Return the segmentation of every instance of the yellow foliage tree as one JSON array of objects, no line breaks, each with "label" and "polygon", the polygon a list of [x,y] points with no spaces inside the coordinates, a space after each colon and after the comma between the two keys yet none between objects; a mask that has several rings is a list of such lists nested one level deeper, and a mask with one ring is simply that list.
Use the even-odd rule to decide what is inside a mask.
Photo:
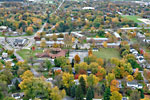
[{"label": "yellow foliage tree", "polygon": [[68,88],[72,86],[73,84],[74,86],[74,78],[73,74],[66,73],[64,72],[62,77],[63,85]]},{"label": "yellow foliage tree", "polygon": [[127,81],[133,81],[134,79],[135,78],[131,75],[128,75],[127,77]]},{"label": "yellow foliage tree", "polygon": [[65,97],[66,93],[65,90],[60,91],[58,87],[55,86],[52,90],[51,94],[50,95],[52,96],[50,96],[52,100],[61,100]]},{"label": "yellow foliage tree", "polygon": [[22,79],[23,80],[30,78],[33,78],[33,73],[29,70],[26,71],[20,76]]},{"label": "yellow foliage tree", "polygon": [[110,98],[110,100],[122,100],[122,95],[117,91],[115,91],[111,93],[112,95]]},{"label": "yellow foliage tree", "polygon": [[105,48],[107,48],[107,42],[103,42],[104,49]]}]

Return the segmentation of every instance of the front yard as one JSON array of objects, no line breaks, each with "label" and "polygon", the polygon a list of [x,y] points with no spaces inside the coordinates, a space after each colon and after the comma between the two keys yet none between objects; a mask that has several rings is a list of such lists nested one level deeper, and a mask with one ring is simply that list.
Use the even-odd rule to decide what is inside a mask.
[{"label": "front yard", "polygon": [[93,53],[94,55],[103,59],[109,60],[110,59],[113,57],[121,59],[119,51],[115,48],[101,48],[100,51],[94,51]]},{"label": "front yard", "polygon": [[35,58],[36,53],[42,53],[44,51],[40,49],[41,50],[37,50],[33,51],[28,49],[23,49],[19,51],[16,52],[25,60],[28,60],[32,55],[35,59],[36,57]]}]

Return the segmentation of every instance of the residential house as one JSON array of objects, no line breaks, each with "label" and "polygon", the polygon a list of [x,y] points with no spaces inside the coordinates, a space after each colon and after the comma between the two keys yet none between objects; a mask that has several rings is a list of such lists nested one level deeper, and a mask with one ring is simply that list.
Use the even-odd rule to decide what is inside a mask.
[{"label": "residential house", "polygon": [[127,82],[127,87],[132,87],[130,88],[137,89],[135,88],[139,89],[142,89],[143,88],[142,84],[140,84],[135,81],[130,81],[132,82]]}]

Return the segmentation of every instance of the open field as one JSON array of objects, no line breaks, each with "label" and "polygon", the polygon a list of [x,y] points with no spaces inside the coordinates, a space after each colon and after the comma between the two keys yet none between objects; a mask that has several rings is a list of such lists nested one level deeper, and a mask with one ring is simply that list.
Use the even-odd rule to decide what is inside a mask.
[{"label": "open field", "polygon": [[36,53],[42,53],[42,50],[36,50],[34,51],[26,49],[22,49],[22,50],[16,52],[25,60],[28,60],[30,56],[33,56],[35,58]]},{"label": "open field", "polygon": [[113,57],[121,59],[119,58],[121,58],[119,53],[117,49],[115,48],[101,48],[100,51],[97,51],[93,52],[94,55],[103,59],[109,60],[109,59]]},{"label": "open field", "polygon": [[135,16],[125,15],[121,16],[124,18],[128,18],[126,19],[131,20],[135,22],[136,23],[143,23],[143,22],[137,19],[142,18],[139,16]]}]

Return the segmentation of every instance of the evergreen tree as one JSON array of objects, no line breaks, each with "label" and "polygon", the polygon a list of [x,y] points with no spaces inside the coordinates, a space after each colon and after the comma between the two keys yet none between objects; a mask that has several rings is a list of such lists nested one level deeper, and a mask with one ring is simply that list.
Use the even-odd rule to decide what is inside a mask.
[{"label": "evergreen tree", "polygon": [[75,96],[76,100],[83,100],[84,94],[83,96],[83,92],[81,88],[81,85],[78,85],[75,92]]},{"label": "evergreen tree", "polygon": [[15,87],[18,91],[20,89],[18,85],[19,85],[19,82],[16,78]]},{"label": "evergreen tree", "polygon": [[74,99],[75,95],[75,86],[72,86],[71,89],[71,97],[73,97]]},{"label": "evergreen tree", "polygon": [[104,95],[104,100],[110,100],[111,92],[110,93],[110,88],[106,88]]},{"label": "evergreen tree", "polygon": [[80,77],[79,82],[81,86],[81,88],[85,96],[87,90],[86,89],[86,84],[85,80],[81,75],[81,79]]},{"label": "evergreen tree", "polygon": [[144,93],[143,89],[139,90],[141,91],[141,98],[144,98]]},{"label": "evergreen tree", "polygon": [[92,90],[89,86],[86,97],[86,100],[92,100],[93,97]]}]

